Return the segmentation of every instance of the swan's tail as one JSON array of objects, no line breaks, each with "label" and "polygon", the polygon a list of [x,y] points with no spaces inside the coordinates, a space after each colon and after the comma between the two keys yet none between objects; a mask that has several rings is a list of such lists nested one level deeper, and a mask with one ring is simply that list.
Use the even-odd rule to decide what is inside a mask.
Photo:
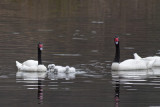
[{"label": "swan's tail", "polygon": [[136,53],[132,54],[134,55],[134,59],[143,59]]},{"label": "swan's tail", "polygon": [[22,66],[22,64],[20,62],[16,61],[16,65],[18,69],[19,70]]}]

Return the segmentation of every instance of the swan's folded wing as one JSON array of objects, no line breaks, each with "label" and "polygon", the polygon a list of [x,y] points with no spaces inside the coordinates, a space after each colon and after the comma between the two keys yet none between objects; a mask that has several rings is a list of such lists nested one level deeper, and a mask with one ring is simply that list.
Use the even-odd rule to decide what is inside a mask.
[{"label": "swan's folded wing", "polygon": [[120,63],[119,66],[119,70],[135,70],[148,69],[147,65],[145,61],[140,59],[138,60],[133,59],[130,59],[126,60]]},{"label": "swan's folded wing", "polygon": [[24,62],[23,61],[23,65],[30,67],[31,66],[38,66],[38,61],[34,60],[28,60]]}]

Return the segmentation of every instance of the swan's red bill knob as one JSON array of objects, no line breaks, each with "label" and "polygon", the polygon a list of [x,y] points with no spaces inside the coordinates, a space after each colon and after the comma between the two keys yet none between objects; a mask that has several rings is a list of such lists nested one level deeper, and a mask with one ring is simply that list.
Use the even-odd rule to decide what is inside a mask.
[{"label": "swan's red bill knob", "polygon": [[115,39],[114,37],[115,44],[118,44],[119,42],[119,38],[117,36]]},{"label": "swan's red bill knob", "polygon": [[39,49],[42,50],[43,50],[43,44],[39,44]]}]

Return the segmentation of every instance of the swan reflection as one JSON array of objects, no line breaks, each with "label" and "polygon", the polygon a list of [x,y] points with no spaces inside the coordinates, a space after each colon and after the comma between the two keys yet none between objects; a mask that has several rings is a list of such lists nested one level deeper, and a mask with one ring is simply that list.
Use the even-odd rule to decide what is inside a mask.
[{"label": "swan reflection", "polygon": [[30,72],[26,71],[18,71],[16,74],[16,78],[20,78],[24,80],[35,80],[44,79],[45,78],[47,73],[45,72],[32,72],[28,71]]},{"label": "swan reflection", "polygon": [[[19,71],[16,73],[17,81],[18,83],[20,78],[21,81],[21,79],[25,81],[22,82],[27,83],[35,83],[38,85],[34,85],[32,86],[37,86],[36,90],[37,89],[38,90],[37,94],[38,104],[44,103],[43,102],[43,90],[42,85],[43,87],[42,82],[42,81],[46,76],[46,72],[31,72],[23,71]],[[35,89],[34,87],[33,89]]]},{"label": "swan reflection", "polygon": [[160,81],[158,81],[160,78],[160,67],[154,67],[151,69],[145,70],[141,70],[125,71],[114,71],[110,72],[112,73],[112,81],[114,85],[115,94],[114,97],[115,103],[115,107],[118,107],[119,106],[120,96],[120,86],[122,85],[127,90],[138,90],[136,89],[131,89],[136,87],[133,86],[136,85],[148,85],[153,86],[153,88],[156,86],[160,86]]},{"label": "swan reflection", "polygon": [[160,76],[160,67],[153,67],[152,69],[144,70],[139,70],[125,71],[112,71],[112,79],[115,80],[116,79],[117,81],[117,78],[120,79],[121,82],[128,81],[137,81],[135,80],[139,81],[137,80],[141,81],[145,81],[149,78],[158,78],[156,77]]},{"label": "swan reflection", "polygon": [[48,72],[48,78],[51,80],[56,80],[60,79],[71,80],[76,78],[76,73],[68,73],[62,72],[56,73],[52,72]]}]

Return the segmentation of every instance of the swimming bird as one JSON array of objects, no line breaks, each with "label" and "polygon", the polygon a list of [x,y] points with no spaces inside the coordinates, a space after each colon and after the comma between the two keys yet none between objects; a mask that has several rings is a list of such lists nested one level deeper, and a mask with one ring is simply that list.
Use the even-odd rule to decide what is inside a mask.
[{"label": "swimming bird", "polygon": [[54,64],[49,64],[48,67],[49,71],[57,73],[61,72],[62,73],[71,73],[76,72],[76,69],[74,67],[64,66],[66,67],[62,66],[59,66],[58,64],[58,66]]},{"label": "swimming bird", "polygon": [[76,71],[77,70],[73,67],[66,66],[66,73],[75,73]]},{"label": "swimming bird", "polygon": [[60,72],[65,72],[66,71],[66,67],[61,66],[53,64],[49,64],[48,67],[49,71],[57,73]]},{"label": "swimming bird", "polygon": [[18,69],[18,70],[23,71],[39,71],[44,72],[42,71],[47,71],[47,69],[42,63],[41,55],[43,48],[43,44],[42,43],[38,43],[38,61],[34,60],[28,60],[22,63],[21,63],[17,61],[16,60],[16,65]]},{"label": "swimming bird", "polygon": [[134,55],[134,59],[141,59],[145,61],[150,61],[155,60],[153,64],[153,66],[158,66],[156,67],[160,66],[160,56],[151,56],[143,58],[141,57],[136,53],[132,54]]},{"label": "swimming bird", "polygon": [[151,68],[154,62],[154,60],[149,61],[145,61],[140,59],[129,59],[122,61],[124,62],[119,62],[120,58],[120,44],[119,37],[115,36],[114,41],[116,49],[115,56],[114,60],[111,66],[111,69],[114,70],[136,70],[147,69]]}]

